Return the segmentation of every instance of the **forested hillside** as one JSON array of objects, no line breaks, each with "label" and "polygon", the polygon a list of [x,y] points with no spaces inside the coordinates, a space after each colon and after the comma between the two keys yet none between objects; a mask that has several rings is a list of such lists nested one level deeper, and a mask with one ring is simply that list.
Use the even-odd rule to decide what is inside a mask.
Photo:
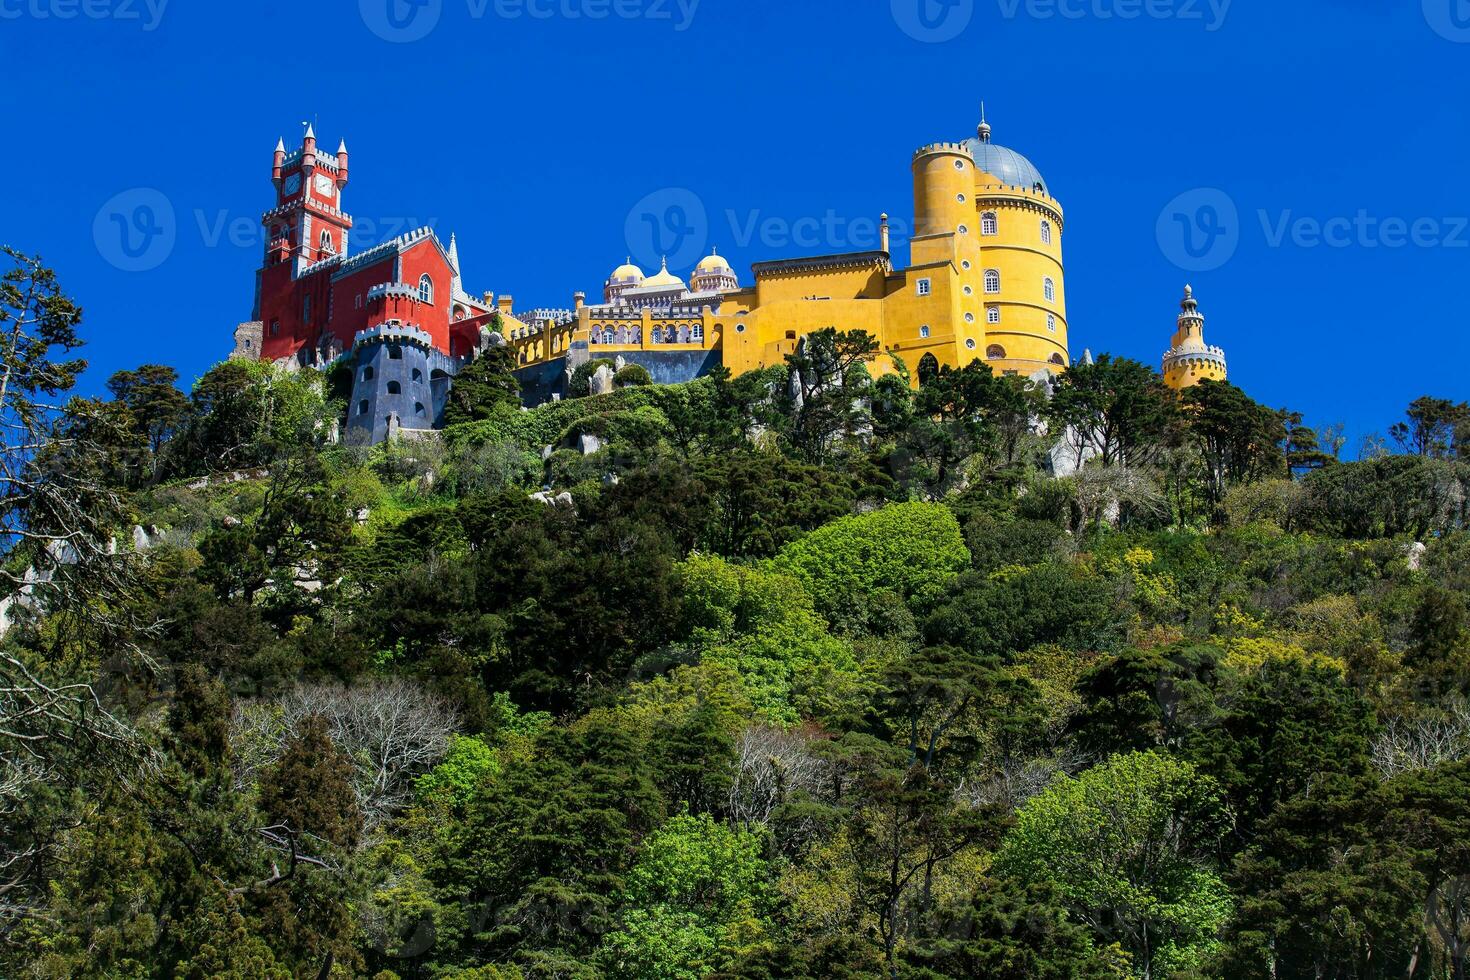
[{"label": "forested hillside", "polygon": [[[0,656],[0,974],[11,977],[748,978],[1462,978],[1470,941],[1470,408],[1421,398],[1354,462],[1344,462],[1340,436],[1220,383],[1173,394],[1150,367],[1106,355],[1063,376],[1053,397],[977,363],[924,381],[867,375],[872,339],[835,330],[814,336],[784,369],[660,388],[627,371],[617,391],[522,411],[502,355],[492,349],[460,380],[445,433],[370,449],[332,444],[335,379],[227,361],[183,391],[175,371],[155,363],[111,377],[105,399],[75,398],[82,314],[43,265],[8,251],[0,311],[6,624]],[[1067,439],[1092,451],[1076,476],[1050,476],[1049,451]]]}]

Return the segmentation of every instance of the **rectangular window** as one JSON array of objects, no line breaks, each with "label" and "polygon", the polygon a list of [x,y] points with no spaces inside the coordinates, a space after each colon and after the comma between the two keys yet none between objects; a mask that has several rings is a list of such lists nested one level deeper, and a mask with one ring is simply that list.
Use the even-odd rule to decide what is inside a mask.
[{"label": "rectangular window", "polygon": [[917,294],[921,296],[926,296],[932,294],[932,283],[930,279],[926,278],[918,279],[916,285]]},{"label": "rectangular window", "polygon": [[270,326],[270,335],[274,337],[279,335],[280,327],[280,323],[279,319],[272,319]]},{"label": "rectangular window", "polygon": [[307,295],[303,300],[302,320],[304,324],[309,326],[311,323],[311,296]]}]

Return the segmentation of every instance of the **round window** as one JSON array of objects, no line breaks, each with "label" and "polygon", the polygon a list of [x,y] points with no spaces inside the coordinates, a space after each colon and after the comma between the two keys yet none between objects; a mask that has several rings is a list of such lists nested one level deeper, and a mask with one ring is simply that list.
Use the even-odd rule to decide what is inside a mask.
[{"label": "round window", "polygon": [[968,229],[966,225],[960,225],[958,229],[959,234],[964,235],[968,233]]},{"label": "round window", "polygon": [[973,295],[973,289],[970,285],[963,286],[963,291],[966,296],[970,296]]},{"label": "round window", "polygon": [[972,267],[972,263],[968,260],[962,260],[962,268],[965,270],[970,270]]},{"label": "round window", "polygon": [[965,195],[961,193],[957,195],[957,201],[960,203],[965,203],[966,199]]},{"label": "round window", "polygon": [[746,329],[745,324],[741,323],[736,325],[735,329],[737,333],[744,333]]},{"label": "round window", "polygon": [[964,161],[960,160],[955,160],[955,168],[958,170],[963,170],[965,166]]},{"label": "round window", "polygon": [[976,341],[972,338],[973,339],[967,339],[966,343],[966,347],[972,350],[976,349],[977,345]]},{"label": "round window", "polygon": [[965,318],[966,322],[971,323],[975,322],[975,317],[973,313],[966,313]]}]

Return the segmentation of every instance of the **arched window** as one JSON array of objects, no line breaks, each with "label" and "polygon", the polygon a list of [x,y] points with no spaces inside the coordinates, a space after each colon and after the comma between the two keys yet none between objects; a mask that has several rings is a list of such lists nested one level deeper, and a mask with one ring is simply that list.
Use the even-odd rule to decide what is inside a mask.
[{"label": "arched window", "polygon": [[322,230],[320,237],[320,250],[327,253],[333,252],[333,248],[331,236],[329,230]]},{"label": "arched window", "polygon": [[389,359],[394,360],[399,360],[403,359],[403,354],[402,347],[397,344],[389,345],[388,352]]},{"label": "arched window", "polygon": [[362,372],[362,380],[365,382],[373,380],[374,376],[374,369],[370,366],[366,366]]},{"label": "arched window", "polygon": [[415,415],[419,417],[426,417],[426,410],[424,404],[416,402],[414,407]]},{"label": "arched window", "polygon": [[929,325],[921,325],[919,332],[919,336],[924,339],[930,338],[931,329]]},{"label": "arched window", "polygon": [[419,281],[419,298],[421,302],[432,303],[434,298],[434,287],[432,279],[428,274],[424,274]]},{"label": "arched window", "polygon": [[1047,327],[1050,332],[1056,332],[1057,328],[1057,317],[1053,314],[1048,314],[1047,319]]},{"label": "arched window", "polygon": [[999,306],[987,306],[987,322],[993,325],[1001,323],[1001,311]]},{"label": "arched window", "polygon": [[1048,220],[1043,219],[1041,223],[1041,240],[1043,244],[1050,245],[1052,242],[1052,226]]},{"label": "arched window", "polygon": [[993,269],[985,270],[984,279],[985,293],[994,294],[1001,292],[1001,282],[1000,271]]},{"label": "arched window", "polygon": [[989,236],[993,236],[998,234],[998,218],[996,212],[985,212],[982,216],[981,220],[982,226],[982,235]]},{"label": "arched window", "polygon": [[988,347],[986,353],[987,358],[993,360],[1005,359],[1007,355],[1005,349],[1001,345],[993,344]]},{"label": "arched window", "polygon": [[931,353],[926,353],[920,361],[918,367],[918,378],[921,386],[927,384],[936,378],[939,373],[939,364],[936,357]]},{"label": "arched window", "polygon": [[368,400],[361,400],[358,405],[358,412],[361,416],[367,414],[369,410],[369,404]]},{"label": "arched window", "polygon": [[1049,277],[1044,278],[1044,294],[1046,302],[1055,302],[1056,298],[1056,292],[1055,281]]},{"label": "arched window", "polygon": [[1050,362],[1059,366],[1065,366],[1065,361],[1063,357],[1060,353],[1053,353],[1050,358]]},{"label": "arched window", "polygon": [[393,395],[401,394],[401,386],[399,382],[395,381],[390,381],[387,385],[387,390],[388,394]]},{"label": "arched window", "polygon": [[413,381],[418,382],[422,382],[422,373],[420,369],[414,368],[411,376]]}]

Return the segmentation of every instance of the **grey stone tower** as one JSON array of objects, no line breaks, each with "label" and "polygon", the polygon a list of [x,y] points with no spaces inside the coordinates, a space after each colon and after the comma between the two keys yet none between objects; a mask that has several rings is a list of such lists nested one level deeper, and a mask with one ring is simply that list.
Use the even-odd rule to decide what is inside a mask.
[{"label": "grey stone tower", "polygon": [[400,432],[432,430],[442,424],[442,415],[453,376],[458,373],[459,363],[435,349],[428,333],[397,321],[390,321],[358,333],[349,360],[353,367],[353,385],[347,413],[346,441],[351,444],[377,444]]}]

